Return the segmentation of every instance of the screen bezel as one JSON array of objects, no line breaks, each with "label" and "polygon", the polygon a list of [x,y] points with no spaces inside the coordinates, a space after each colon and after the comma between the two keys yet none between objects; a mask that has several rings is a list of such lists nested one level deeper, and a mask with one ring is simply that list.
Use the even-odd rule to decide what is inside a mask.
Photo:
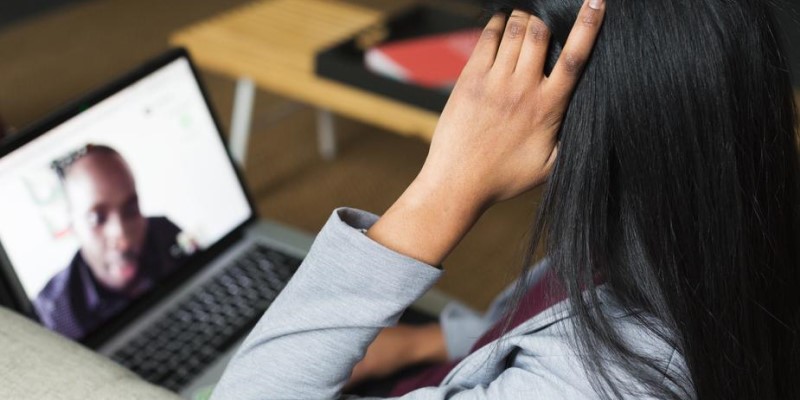
[{"label": "screen bezel", "polygon": [[[178,59],[185,58],[189,64],[191,72],[200,90],[202,98],[211,117],[225,151],[246,198],[250,213],[248,218],[211,246],[191,256],[182,267],[141,297],[132,301],[120,314],[102,323],[100,327],[77,341],[91,348],[97,348],[161,300],[170,294],[184,282],[198,273],[216,257],[223,252],[243,236],[245,228],[258,219],[257,210],[251,194],[244,181],[242,172],[231,155],[215,110],[209,99],[207,91],[187,50],[183,48],[174,48],[154,58],[101,88],[66,105],[0,143],[0,157],[4,157],[35,139],[139,81]],[[0,273],[10,289],[13,302],[12,307],[23,314],[38,321],[33,306],[15,272],[1,241],[0,243]]]}]

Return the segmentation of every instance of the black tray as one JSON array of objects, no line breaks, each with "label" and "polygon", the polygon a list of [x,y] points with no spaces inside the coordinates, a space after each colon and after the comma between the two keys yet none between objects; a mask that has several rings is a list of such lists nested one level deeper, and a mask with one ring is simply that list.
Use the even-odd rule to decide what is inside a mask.
[{"label": "black tray", "polygon": [[345,41],[318,53],[315,60],[315,72],[319,76],[344,83],[435,112],[441,112],[449,96],[449,91],[437,90],[397,81],[374,73],[368,70],[364,64],[364,46],[362,42],[366,37],[379,35],[382,30],[385,38],[380,41],[400,40],[419,36],[449,32],[480,26],[478,18],[454,13],[424,5],[420,5],[399,13],[390,18],[381,26],[370,28]]}]

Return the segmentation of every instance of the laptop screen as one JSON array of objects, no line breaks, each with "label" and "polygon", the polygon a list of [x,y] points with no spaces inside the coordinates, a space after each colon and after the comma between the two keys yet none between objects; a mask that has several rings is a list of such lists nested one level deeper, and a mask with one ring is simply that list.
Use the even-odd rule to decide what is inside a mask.
[{"label": "laptop screen", "polygon": [[180,57],[81,112],[0,159],[0,241],[23,290],[32,303],[36,314],[45,326],[74,339],[81,339],[105,321],[119,314],[131,302],[149,292],[161,281],[182,267],[189,256],[211,246],[250,218],[252,212],[188,60]]}]

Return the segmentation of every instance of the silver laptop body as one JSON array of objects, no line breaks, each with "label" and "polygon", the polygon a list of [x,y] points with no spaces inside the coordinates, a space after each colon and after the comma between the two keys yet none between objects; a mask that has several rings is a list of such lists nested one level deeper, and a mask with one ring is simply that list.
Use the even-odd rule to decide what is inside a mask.
[{"label": "silver laptop body", "polygon": [[[237,346],[293,272],[309,248],[314,237],[276,222],[259,220],[242,178],[225,147],[220,127],[186,51],[177,48],[91,95],[78,101],[4,143],[0,151],[0,255],[3,276],[13,288],[16,309],[47,327],[122,363],[149,380],[192,398],[208,393]],[[208,338],[220,338],[210,347]]]}]

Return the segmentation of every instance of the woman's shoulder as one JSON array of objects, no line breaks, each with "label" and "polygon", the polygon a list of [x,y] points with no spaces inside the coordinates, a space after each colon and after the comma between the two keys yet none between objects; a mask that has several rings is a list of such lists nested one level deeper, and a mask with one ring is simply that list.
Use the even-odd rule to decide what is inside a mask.
[{"label": "woman's shoulder", "polygon": [[[669,387],[684,398],[691,398],[692,391],[687,367],[675,332],[668,328],[664,322],[648,314],[623,307],[610,290],[603,285],[597,288],[597,303],[591,306],[598,308],[598,312],[606,317],[609,324],[605,332],[618,336],[620,342],[628,348],[633,356],[651,363],[650,373],[640,368],[637,376],[633,376],[622,368],[623,360],[608,356],[603,356],[603,368],[618,381],[627,383],[632,393],[636,393],[643,378],[659,381]],[[527,332],[519,332],[523,336],[519,342],[523,349],[527,349],[532,357],[544,355],[569,359],[573,371],[581,371],[575,374],[575,379],[586,379],[583,361],[589,355],[580,353],[575,341],[578,319],[567,300],[551,308],[541,321],[533,321]],[[647,397],[640,394],[631,398]]]},{"label": "woman's shoulder", "polygon": [[[468,357],[451,375],[445,383],[468,384],[470,380],[491,384],[512,370],[524,380],[517,383],[540,392],[552,384],[554,398],[597,398],[589,374],[584,364],[587,354],[582,354],[575,342],[576,320],[568,301],[562,301],[514,329],[495,342],[488,345]],[[601,287],[598,291],[599,302],[596,306],[603,313],[608,316],[620,338],[637,354],[645,355],[652,360],[656,368],[647,379],[659,379],[677,393],[692,393],[691,387],[686,388],[688,374],[682,354],[675,345],[671,335],[658,320],[626,311]],[[631,376],[612,361],[602,367],[631,390],[631,399],[647,398],[640,386],[642,376]],[[565,388],[569,388],[570,396],[563,396]]]}]

